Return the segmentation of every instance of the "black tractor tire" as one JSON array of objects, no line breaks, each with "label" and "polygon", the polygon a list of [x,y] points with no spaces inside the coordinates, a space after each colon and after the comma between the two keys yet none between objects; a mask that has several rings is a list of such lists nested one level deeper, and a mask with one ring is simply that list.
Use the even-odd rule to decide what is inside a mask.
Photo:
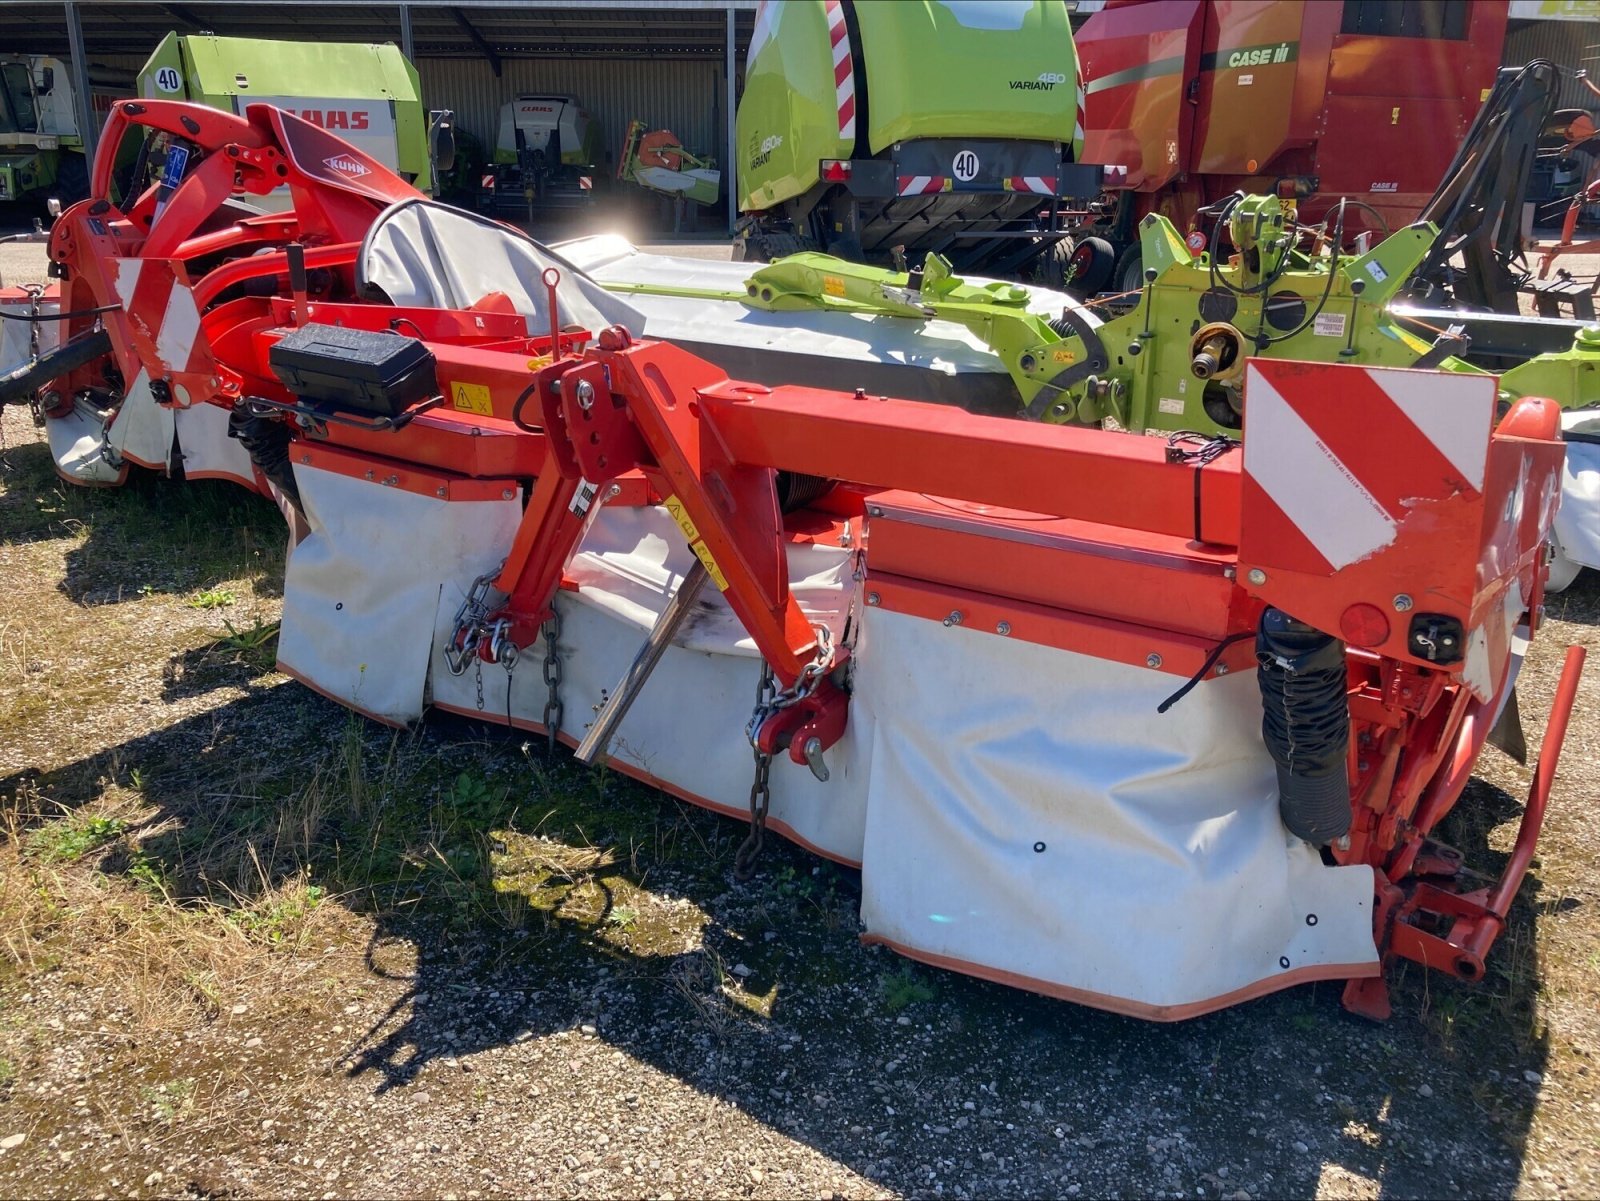
[{"label": "black tractor tire", "polygon": [[734,242],[733,260],[738,261],[768,263],[793,254],[821,249],[812,239],[797,234],[762,231],[752,231]]},{"label": "black tractor tire", "polygon": [[1034,261],[1032,273],[1035,282],[1050,289],[1063,290],[1068,286],[1073,248],[1072,243],[1066,239],[1058,239],[1042,251]]},{"label": "black tractor tire", "polygon": [[1108,240],[1097,237],[1085,237],[1078,240],[1071,250],[1068,261],[1071,269],[1070,287],[1073,292],[1085,296],[1092,296],[1103,290],[1111,277],[1116,264],[1115,250]]},{"label": "black tractor tire", "polygon": [[56,182],[48,194],[59,199],[64,208],[88,197],[90,186],[89,169],[84,154],[63,153],[60,161]]},{"label": "black tractor tire", "polygon": [[1112,284],[1113,290],[1118,293],[1130,292],[1141,289],[1144,285],[1142,250],[1137,242],[1125,249],[1117,261]]}]

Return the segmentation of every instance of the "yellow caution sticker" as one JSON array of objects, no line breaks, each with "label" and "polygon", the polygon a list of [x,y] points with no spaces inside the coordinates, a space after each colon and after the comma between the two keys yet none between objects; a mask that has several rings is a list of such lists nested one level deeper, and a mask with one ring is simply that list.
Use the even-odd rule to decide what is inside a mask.
[{"label": "yellow caution sticker", "polygon": [[664,502],[666,507],[686,539],[692,543],[698,540],[700,536],[696,526],[679,499],[674,494],[666,498]]},{"label": "yellow caution sticker", "polygon": [[462,382],[453,382],[450,387],[452,406],[457,410],[484,416],[493,416],[494,412],[489,388],[485,385]]},{"label": "yellow caution sticker", "polygon": [[1057,363],[1071,364],[1075,362],[1076,356],[1073,351],[1062,349],[1057,349],[1052,352],[1053,360]]},{"label": "yellow caution sticker", "polygon": [[844,278],[834,275],[823,275],[823,286],[826,294],[837,297],[844,297],[846,293],[846,284]]},{"label": "yellow caution sticker", "polygon": [[713,582],[720,591],[726,591],[729,586],[728,581],[715,561],[713,556],[704,542],[698,541],[691,544],[691,548],[704,566]]},{"label": "yellow caution sticker", "polygon": [[726,591],[729,585],[727,580],[710,551],[701,539],[697,527],[678,498],[673,495],[666,498],[664,503],[679,529],[689,543],[691,549],[705,567],[710,577],[720,591]]}]

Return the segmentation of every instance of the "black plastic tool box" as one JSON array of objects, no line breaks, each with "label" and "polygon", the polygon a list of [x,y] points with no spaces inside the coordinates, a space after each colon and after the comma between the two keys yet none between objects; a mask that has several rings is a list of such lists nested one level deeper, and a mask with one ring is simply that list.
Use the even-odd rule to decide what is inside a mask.
[{"label": "black plastic tool box", "polygon": [[305,403],[326,404],[392,418],[439,393],[435,357],[419,339],[392,333],[357,330],[312,322],[285,335],[268,350],[269,365],[280,381]]}]

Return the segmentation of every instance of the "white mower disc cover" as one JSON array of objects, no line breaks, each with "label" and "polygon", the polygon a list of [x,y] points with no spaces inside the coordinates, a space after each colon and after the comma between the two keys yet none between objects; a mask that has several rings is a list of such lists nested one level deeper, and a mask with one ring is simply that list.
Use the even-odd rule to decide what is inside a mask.
[{"label": "white mower disc cover", "polygon": [[[1600,443],[1568,439],[1562,477],[1561,501],[1555,516],[1553,532],[1554,552],[1547,588],[1551,592],[1561,591],[1570,584],[1583,567],[1600,568]],[[1600,410],[1589,409],[1562,412],[1562,428],[1567,431],[1592,423],[1600,430]]]},{"label": "white mower disc cover", "polygon": [[[1164,716],[1154,710],[1175,682],[1162,673],[865,606],[855,572],[857,538],[850,547],[805,542],[789,548],[791,586],[806,613],[844,638],[846,614],[856,614],[850,726],[828,755],[828,783],[779,754],[772,767],[771,827],[820,854],[862,868],[864,936],[926,961],[1145,1019],[1182,1019],[1299,982],[1376,975],[1369,867],[1325,867],[1316,851],[1286,834],[1278,814],[1274,767],[1260,739],[1260,703],[1251,672],[1206,680]],[[311,531],[289,561],[281,642],[282,668],[330,697],[392,724],[417,720],[428,705],[538,730],[546,699],[543,640],[525,649],[513,669],[477,661],[456,677],[443,657],[457,608],[475,576],[494,570],[508,552],[520,513],[519,498],[454,502],[323,470],[296,468]],[[719,593],[707,594],[625,718],[611,748],[611,765],[689,801],[745,818],[754,762],[745,734],[760,670],[756,649]],[[694,559],[664,508],[606,506],[598,513],[568,571],[578,591],[560,591],[563,740],[577,743]]]}]

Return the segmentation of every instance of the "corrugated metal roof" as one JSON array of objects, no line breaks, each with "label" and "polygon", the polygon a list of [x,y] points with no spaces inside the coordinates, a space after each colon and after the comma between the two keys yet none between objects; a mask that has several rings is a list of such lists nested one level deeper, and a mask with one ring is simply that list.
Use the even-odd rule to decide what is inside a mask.
[{"label": "corrugated metal roof", "polygon": [[[734,8],[740,59],[754,21],[754,0],[658,0],[624,4],[488,3],[464,1],[454,5],[411,5],[415,57],[484,58],[483,46],[502,59],[533,57],[721,58],[725,50],[727,10]],[[313,0],[233,0],[227,3],[191,0],[187,3],[80,3],[78,7],[88,55],[146,55],[166,33],[208,31],[228,36],[334,41],[374,42],[401,41],[398,3],[323,3]],[[56,2],[3,3],[4,49],[12,52],[66,54],[67,36],[63,4]]]},{"label": "corrugated metal roof", "polygon": [[[1502,62],[1508,66],[1520,66],[1536,58],[1548,59],[1563,68],[1587,71],[1591,81],[1600,84],[1600,24],[1581,21],[1534,21],[1508,31]],[[1564,74],[1557,107],[1575,107],[1600,112],[1600,99],[1587,89],[1581,81]]]}]

